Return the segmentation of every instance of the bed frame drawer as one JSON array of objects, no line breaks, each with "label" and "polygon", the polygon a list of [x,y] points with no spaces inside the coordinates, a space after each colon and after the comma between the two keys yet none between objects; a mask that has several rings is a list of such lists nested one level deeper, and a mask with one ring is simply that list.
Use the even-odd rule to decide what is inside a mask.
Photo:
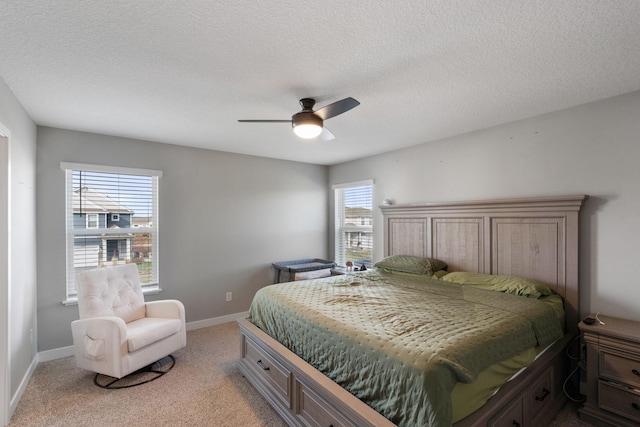
[{"label": "bed frame drawer", "polygon": [[319,396],[309,387],[297,379],[295,384],[297,399],[297,404],[296,413],[305,425],[316,427],[351,427],[355,425],[350,422],[343,416],[324,399]]},{"label": "bed frame drawer", "polygon": [[488,423],[488,427],[527,427],[523,399],[521,398],[511,403],[509,406],[499,413]]},{"label": "bed frame drawer", "polygon": [[531,388],[525,389],[521,394],[520,398],[513,401],[489,421],[488,426],[493,427],[536,427],[548,424],[554,413],[554,407],[557,403],[557,398],[556,394],[558,386],[554,381],[554,366],[550,366],[538,375]]},{"label": "bed frame drawer", "polygon": [[528,395],[530,412],[533,426],[543,425],[540,421],[540,417],[544,415],[549,405],[552,405],[555,400],[554,375],[554,369],[547,369],[534,384]]},{"label": "bed frame drawer", "polygon": [[292,408],[292,398],[291,393],[293,376],[291,371],[286,368],[257,344],[249,338],[245,338],[243,344],[243,349],[242,353],[244,366],[256,376],[266,386],[271,390],[273,394],[283,402],[288,408]]}]

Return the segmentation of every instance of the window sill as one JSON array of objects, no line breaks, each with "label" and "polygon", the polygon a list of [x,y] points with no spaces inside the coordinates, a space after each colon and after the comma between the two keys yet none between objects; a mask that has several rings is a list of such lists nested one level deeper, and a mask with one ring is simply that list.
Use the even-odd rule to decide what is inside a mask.
[{"label": "window sill", "polygon": [[[143,287],[143,295],[153,295],[158,294],[163,291],[162,290],[159,286],[151,286],[147,287]],[[70,306],[77,305],[77,297],[74,296],[62,301],[63,306]]]}]

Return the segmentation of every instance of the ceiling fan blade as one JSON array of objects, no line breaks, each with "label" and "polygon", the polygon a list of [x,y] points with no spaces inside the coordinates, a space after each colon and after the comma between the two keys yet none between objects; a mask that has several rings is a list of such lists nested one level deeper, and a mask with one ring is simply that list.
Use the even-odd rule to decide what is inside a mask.
[{"label": "ceiling fan blade", "polygon": [[353,108],[361,104],[353,98],[350,97],[337,101],[322,108],[313,112],[324,120],[331,118],[348,111]]},{"label": "ceiling fan blade", "polygon": [[243,123],[291,123],[291,120],[238,120],[238,122]]},{"label": "ceiling fan blade", "polygon": [[245,123],[291,123],[291,122],[290,118],[289,120],[238,120],[238,122]]},{"label": "ceiling fan blade", "polygon": [[329,141],[335,139],[335,138],[334,134],[325,127],[323,127],[323,128],[320,135],[319,136],[322,140],[327,141]]}]

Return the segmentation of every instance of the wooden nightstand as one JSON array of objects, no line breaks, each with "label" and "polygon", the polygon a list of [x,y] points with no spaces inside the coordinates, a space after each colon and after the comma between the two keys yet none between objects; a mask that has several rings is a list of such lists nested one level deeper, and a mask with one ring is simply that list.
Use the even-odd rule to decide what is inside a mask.
[{"label": "wooden nightstand", "polygon": [[[599,426],[633,427],[640,425],[640,322],[636,322],[607,316],[599,315],[599,319],[606,324],[602,325],[597,321],[591,325],[580,322],[579,327],[584,336],[587,352],[587,401],[579,411],[581,419]],[[588,317],[596,318],[593,314]]]}]

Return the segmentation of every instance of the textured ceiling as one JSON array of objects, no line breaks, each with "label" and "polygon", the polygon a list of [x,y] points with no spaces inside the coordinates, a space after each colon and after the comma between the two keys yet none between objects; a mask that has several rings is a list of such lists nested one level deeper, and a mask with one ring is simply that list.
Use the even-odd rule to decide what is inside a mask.
[{"label": "textured ceiling", "polygon": [[[185,1],[161,0],[78,1],[0,0],[0,74],[36,123],[42,125],[319,164],[333,164],[472,131],[640,89],[640,1],[636,0],[456,0],[332,1],[312,2],[288,0]],[[237,119],[286,119],[299,110],[299,98],[316,97],[317,108],[348,96],[358,99],[362,105],[324,123],[337,137],[331,141],[297,139],[288,124],[239,124]]]}]

